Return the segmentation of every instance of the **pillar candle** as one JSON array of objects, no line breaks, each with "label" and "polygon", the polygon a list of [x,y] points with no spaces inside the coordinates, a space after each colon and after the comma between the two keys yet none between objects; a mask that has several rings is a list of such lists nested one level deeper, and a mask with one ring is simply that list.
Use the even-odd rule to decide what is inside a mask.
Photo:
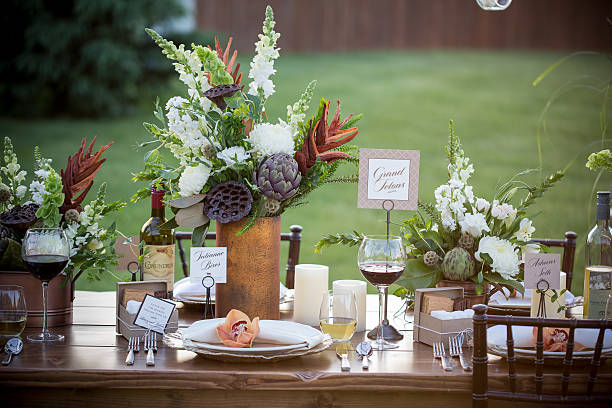
[{"label": "pillar candle", "polygon": [[295,281],[294,309],[293,320],[296,322],[313,326],[319,326],[319,313],[322,300],[324,295],[328,289],[328,280],[329,270],[328,266],[311,264],[300,264],[295,266]]},{"label": "pillar candle", "polygon": [[[553,294],[551,290],[546,292],[545,298],[546,318],[565,318],[565,310],[557,311],[560,306],[565,306],[565,301],[566,297],[565,293],[558,297],[557,301],[553,304],[551,301],[551,297]],[[531,306],[530,317],[537,317],[537,315],[540,299],[540,295],[535,289],[531,289]],[[557,293],[566,288],[566,272],[560,272],[560,288]]]},{"label": "pillar candle", "polygon": [[339,293],[354,293],[356,299],[357,313],[357,325],[355,331],[358,332],[366,330],[366,307],[367,287],[366,282],[358,280],[338,280],[333,282],[333,290],[334,294]]}]

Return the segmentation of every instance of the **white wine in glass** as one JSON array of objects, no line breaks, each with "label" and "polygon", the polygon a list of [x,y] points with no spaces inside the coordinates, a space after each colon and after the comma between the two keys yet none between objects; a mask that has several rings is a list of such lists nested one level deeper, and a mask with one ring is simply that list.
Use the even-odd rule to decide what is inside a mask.
[{"label": "white wine in glass", "polygon": [[345,342],[349,341],[354,333],[357,323],[357,310],[356,301],[354,293],[333,293],[333,291],[329,291],[324,294],[321,304],[319,318],[321,331],[326,334],[330,335],[334,342]]}]

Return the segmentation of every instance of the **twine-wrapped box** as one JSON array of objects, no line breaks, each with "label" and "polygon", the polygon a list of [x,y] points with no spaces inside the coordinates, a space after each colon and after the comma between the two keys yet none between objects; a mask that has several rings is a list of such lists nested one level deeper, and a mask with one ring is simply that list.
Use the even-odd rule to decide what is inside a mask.
[{"label": "twine-wrapped box", "polygon": [[[167,295],[167,282],[164,280],[147,280],[149,281],[125,282],[117,282],[116,287],[116,331],[122,335],[125,339],[136,336],[143,337],[147,330],[139,326],[134,325],[134,321],[136,317],[136,313],[129,313],[126,309],[127,302],[130,300],[142,301],[146,294],[161,297]],[[175,308],[166,327],[165,333],[174,332],[178,330],[178,310]]]},{"label": "twine-wrapped box", "polygon": [[[431,345],[436,342],[442,342],[448,348],[448,339],[464,333],[464,338],[467,338],[468,331],[471,331],[472,325],[472,318],[442,320],[432,316],[429,314],[432,310],[425,310],[425,305],[429,309],[435,304],[446,305],[451,304],[460,305],[464,295],[462,287],[443,287],[441,288],[435,288],[417,289],[415,295],[414,324],[413,340]],[[440,296],[449,300],[435,302]],[[435,296],[427,296],[428,302],[423,302],[427,294]]]}]

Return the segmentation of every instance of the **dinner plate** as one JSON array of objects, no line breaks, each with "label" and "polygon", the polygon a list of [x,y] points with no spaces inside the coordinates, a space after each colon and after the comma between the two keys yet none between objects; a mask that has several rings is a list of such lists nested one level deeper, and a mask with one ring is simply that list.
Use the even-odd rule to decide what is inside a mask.
[{"label": "dinner plate", "polygon": [[280,345],[263,345],[253,344],[253,346],[249,348],[243,348],[227,347],[222,344],[202,343],[189,340],[183,339],[184,344],[188,343],[192,346],[202,349],[214,351],[219,351],[248,354],[249,353],[253,354],[262,353],[272,353],[288,351],[307,348],[306,344]]}]

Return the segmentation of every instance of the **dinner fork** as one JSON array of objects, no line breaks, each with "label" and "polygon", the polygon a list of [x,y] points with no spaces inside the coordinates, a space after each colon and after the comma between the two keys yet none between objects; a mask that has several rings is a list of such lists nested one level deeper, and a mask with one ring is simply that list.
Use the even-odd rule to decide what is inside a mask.
[{"label": "dinner fork", "polygon": [[441,341],[437,343],[433,343],[433,350],[434,358],[438,358],[441,360],[442,366],[445,371],[453,371],[451,363],[447,360],[444,345]]},{"label": "dinner fork", "polygon": [[465,359],[462,349],[462,342],[459,338],[459,336],[454,337],[449,337],[449,352],[451,357],[459,357],[460,363],[464,371],[472,371],[472,367]]},{"label": "dinner fork", "polygon": [[133,365],[134,363],[134,351],[136,347],[136,337],[130,337],[128,345],[128,349],[129,351],[125,361],[126,365]]},{"label": "dinner fork", "polygon": [[154,358],[152,342],[153,342],[152,336],[151,332],[147,332],[145,335],[144,340],[144,350],[147,351],[146,361],[146,365],[149,366],[153,366],[155,365]]}]

